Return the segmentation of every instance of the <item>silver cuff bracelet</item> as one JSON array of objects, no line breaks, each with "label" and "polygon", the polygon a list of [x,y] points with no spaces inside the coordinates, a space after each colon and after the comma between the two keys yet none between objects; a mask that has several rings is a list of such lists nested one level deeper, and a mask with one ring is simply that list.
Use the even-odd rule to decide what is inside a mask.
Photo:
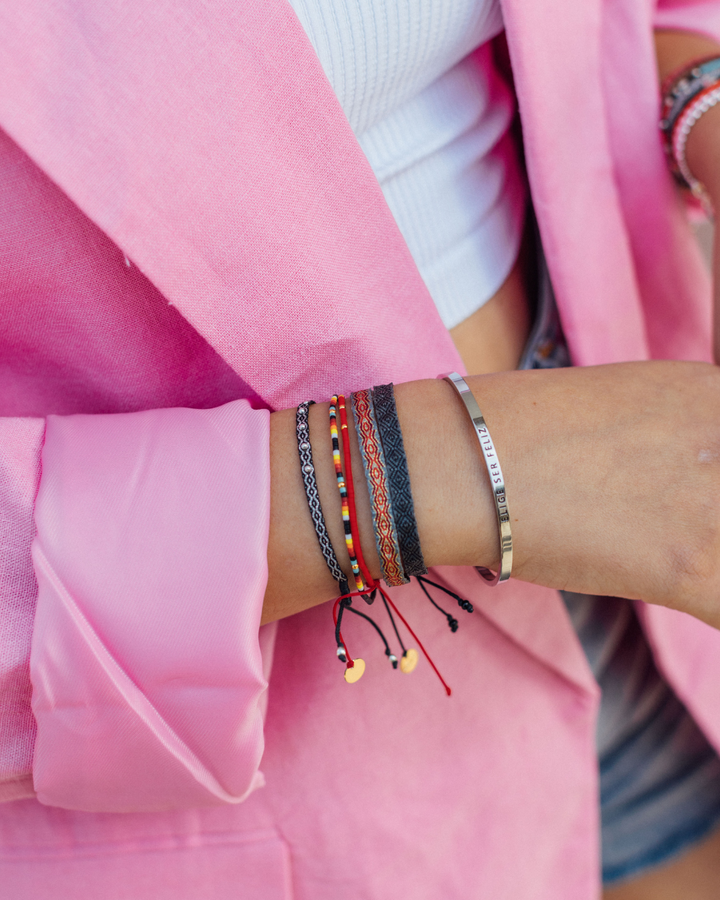
[{"label": "silver cuff bracelet", "polygon": [[489,432],[478,404],[465,380],[456,372],[437,376],[447,381],[453,386],[461,398],[470,417],[486,464],[491,484],[497,517],[500,542],[500,569],[496,574],[489,569],[481,566],[475,567],[480,575],[492,586],[508,580],[511,576],[513,553],[511,527],[504,480],[500,464]]}]

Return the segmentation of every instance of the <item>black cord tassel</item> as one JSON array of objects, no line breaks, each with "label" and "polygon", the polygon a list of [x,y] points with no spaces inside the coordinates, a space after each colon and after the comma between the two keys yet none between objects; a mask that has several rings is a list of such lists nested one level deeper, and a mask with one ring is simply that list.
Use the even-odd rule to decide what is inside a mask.
[{"label": "black cord tassel", "polygon": [[450,630],[454,633],[458,630],[459,624],[457,619],[443,609],[434,601],[424,583],[422,578],[418,577],[418,581],[423,591],[430,602],[442,613],[446,616]]},{"label": "black cord tassel", "polygon": [[337,656],[342,663],[347,663],[347,657],[345,648],[340,636],[341,626],[344,610],[350,606],[352,601],[348,598],[340,602],[335,629],[335,635],[337,647]]},{"label": "black cord tassel", "polygon": [[[395,670],[398,666],[398,660],[391,650],[383,632],[374,620],[370,617],[356,609],[351,604],[350,597],[340,603],[341,609],[338,615],[338,622],[342,613],[342,609],[346,609],[350,612],[366,620],[373,626],[380,636],[385,646],[385,653]],[[338,637],[339,627],[336,630],[336,638]]]},{"label": "black cord tassel", "polygon": [[465,611],[469,613],[473,613],[474,609],[472,604],[464,598],[440,584],[433,581],[424,576],[416,576],[417,579],[421,586],[425,583],[429,584],[449,595],[458,602],[459,606]]},{"label": "black cord tassel", "polygon": [[402,653],[403,657],[407,655],[407,650],[403,642],[398,629],[394,618],[387,602],[384,596],[382,596],[383,601],[389,618],[398,641],[403,652]]}]

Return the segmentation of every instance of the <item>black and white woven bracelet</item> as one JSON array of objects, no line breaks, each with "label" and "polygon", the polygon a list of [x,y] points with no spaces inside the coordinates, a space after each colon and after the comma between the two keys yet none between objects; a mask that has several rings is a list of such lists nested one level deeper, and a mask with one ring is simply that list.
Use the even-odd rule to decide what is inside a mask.
[{"label": "black and white woven bracelet", "polygon": [[347,578],[339,564],[326,527],[318,492],[309,433],[308,413],[309,407],[315,401],[304,401],[297,406],[296,417],[296,430],[301,472],[306,496],[310,513],[323,556],[332,575],[338,583],[341,595],[350,593]]},{"label": "black and white woven bracelet", "polygon": [[384,451],[393,515],[397,532],[403,567],[407,576],[423,575],[427,573],[421,549],[416,520],[404,445],[396,407],[393,384],[374,386],[372,394],[377,425]]}]

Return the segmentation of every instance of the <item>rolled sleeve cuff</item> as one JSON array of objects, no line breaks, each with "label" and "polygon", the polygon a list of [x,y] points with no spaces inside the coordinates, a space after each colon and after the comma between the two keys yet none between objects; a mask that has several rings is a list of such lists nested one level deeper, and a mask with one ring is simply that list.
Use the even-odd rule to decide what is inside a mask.
[{"label": "rolled sleeve cuff", "polygon": [[112,811],[153,810],[240,802],[264,781],[258,768],[263,750],[263,715],[267,680],[259,629],[267,572],[267,540],[269,516],[269,412],[253,410],[245,400],[211,410],[174,409],[105,416],[49,417],[36,510],[37,535],[32,548],[39,591],[31,654],[32,703],[37,725],[33,775],[38,798],[43,803],[81,810]]}]

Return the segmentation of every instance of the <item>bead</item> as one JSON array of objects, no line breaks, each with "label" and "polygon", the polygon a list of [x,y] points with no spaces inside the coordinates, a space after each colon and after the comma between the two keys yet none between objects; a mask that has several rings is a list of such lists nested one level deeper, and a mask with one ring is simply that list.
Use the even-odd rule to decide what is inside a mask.
[{"label": "bead", "polygon": [[313,471],[313,467],[309,464],[307,464],[303,466],[303,471],[308,474],[311,474]]},{"label": "bead", "polygon": [[347,657],[343,646],[339,645],[336,652],[339,660],[344,663],[347,662]]},{"label": "bead", "polygon": [[304,441],[302,442],[301,442],[300,446],[303,451],[306,451],[310,449],[310,445],[308,442]]}]

